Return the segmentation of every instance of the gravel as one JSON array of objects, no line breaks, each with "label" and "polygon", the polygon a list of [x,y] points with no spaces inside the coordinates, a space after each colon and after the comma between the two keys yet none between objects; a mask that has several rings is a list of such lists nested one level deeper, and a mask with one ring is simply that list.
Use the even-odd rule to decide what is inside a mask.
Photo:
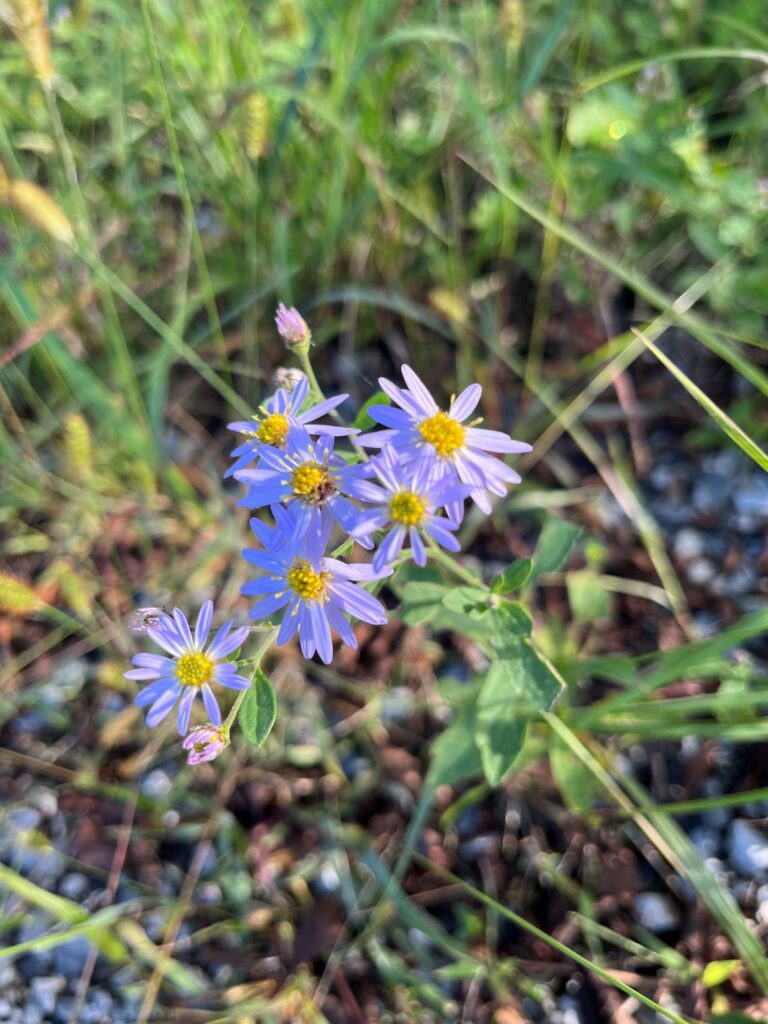
[{"label": "gravel", "polygon": [[733,866],[744,878],[751,879],[757,876],[768,876],[768,836],[750,823],[740,820],[734,820],[730,826],[728,834],[728,849],[730,860]]},{"label": "gravel", "polygon": [[673,900],[667,894],[652,892],[645,892],[636,894],[635,901],[635,908],[638,923],[647,930],[654,933],[662,933],[674,930],[680,924],[680,914]]}]

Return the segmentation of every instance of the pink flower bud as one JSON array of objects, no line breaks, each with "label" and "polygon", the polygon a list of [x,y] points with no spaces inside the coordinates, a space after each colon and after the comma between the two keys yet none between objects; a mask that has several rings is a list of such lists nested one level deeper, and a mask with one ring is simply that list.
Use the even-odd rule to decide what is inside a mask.
[{"label": "pink flower bud", "polygon": [[288,308],[281,302],[276,312],[275,321],[279,333],[288,346],[293,347],[308,345],[311,339],[311,332],[306,322],[295,307]]}]

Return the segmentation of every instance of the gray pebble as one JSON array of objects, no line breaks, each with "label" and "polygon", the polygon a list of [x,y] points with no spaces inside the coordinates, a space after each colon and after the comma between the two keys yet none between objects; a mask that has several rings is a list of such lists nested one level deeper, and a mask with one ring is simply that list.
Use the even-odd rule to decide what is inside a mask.
[{"label": "gray pebble", "polygon": [[211,906],[219,906],[224,898],[220,887],[216,882],[206,882],[198,885],[197,896],[197,900],[199,903]]},{"label": "gray pebble", "polygon": [[55,793],[49,790],[43,788],[39,788],[30,793],[28,798],[31,804],[35,806],[44,817],[50,818],[57,814],[58,808],[58,801]]},{"label": "gray pebble", "polygon": [[751,566],[743,565],[731,573],[718,576],[712,583],[712,591],[716,594],[731,597],[738,597],[753,590],[757,580],[757,574]]},{"label": "gray pebble", "polygon": [[107,992],[99,988],[91,988],[87,994],[80,1018],[82,1024],[109,1024],[114,1019],[112,1011],[113,999]]},{"label": "gray pebble", "polygon": [[[22,977],[28,979],[45,974],[50,968],[52,960],[51,952],[46,949],[26,953],[19,957],[17,968]],[[41,915],[31,914],[22,924],[17,936],[17,942],[21,943],[31,941],[46,933],[49,926],[47,920]]]},{"label": "gray pebble", "polygon": [[75,1004],[75,998],[72,996],[65,996],[58,1000],[53,1019],[57,1024],[70,1024]]},{"label": "gray pebble", "polygon": [[721,620],[720,616],[710,611],[702,611],[694,613],[693,617],[697,632],[698,638],[703,639],[714,635],[721,629]]},{"label": "gray pebble", "polygon": [[716,856],[719,850],[719,837],[717,831],[704,825],[700,825],[692,829],[689,834],[689,838],[700,854],[703,859]]},{"label": "gray pebble", "polygon": [[78,936],[58,946],[53,949],[53,958],[55,970],[60,974],[68,978],[79,977],[86,963],[91,946],[90,940],[82,936]]},{"label": "gray pebble", "polygon": [[768,873],[768,836],[749,823],[742,820],[734,820],[730,825],[728,840],[728,851],[731,864],[742,876],[749,879],[757,875]]},{"label": "gray pebble", "polygon": [[458,851],[458,856],[468,861],[474,861],[484,857],[492,857],[498,852],[500,845],[500,837],[498,833],[492,833],[488,834],[481,834],[459,844]]},{"label": "gray pebble", "polygon": [[737,533],[748,536],[756,534],[764,530],[763,518],[755,514],[747,514],[739,513],[729,517],[728,526]]},{"label": "gray pebble", "polygon": [[761,885],[756,892],[756,900],[757,906],[756,915],[756,919],[759,924],[768,924],[768,885]]},{"label": "gray pebble", "polygon": [[552,1016],[553,1024],[585,1024],[585,1020],[581,1013],[579,1003],[570,996],[566,995],[558,1000],[557,1004],[558,1008]]},{"label": "gray pebble", "polygon": [[6,961],[0,963],[0,992],[4,992],[9,988],[19,982],[19,977],[13,965]]},{"label": "gray pebble", "polygon": [[6,998],[0,998],[0,1020],[8,1020],[12,1013],[12,1005]]},{"label": "gray pebble", "polygon": [[716,574],[716,566],[709,559],[701,558],[697,558],[691,561],[686,570],[689,581],[697,585],[702,585],[708,583],[713,580]]},{"label": "gray pebble", "polygon": [[64,876],[59,883],[59,893],[63,896],[73,901],[79,902],[85,895],[89,888],[89,881],[87,877],[80,873],[71,873]]},{"label": "gray pebble", "polygon": [[716,857],[709,857],[704,860],[705,867],[713,874],[718,885],[722,887],[729,887],[731,879],[729,872],[724,862],[720,859]]},{"label": "gray pebble", "polygon": [[150,797],[157,798],[167,796],[172,787],[172,781],[166,772],[161,769],[154,769],[145,776],[141,783],[140,789],[143,794]]},{"label": "gray pebble", "polygon": [[692,495],[692,503],[697,512],[704,514],[709,514],[718,511],[728,506],[732,485],[732,478],[718,473],[703,472],[699,475],[694,484]]},{"label": "gray pebble", "polygon": [[334,866],[330,863],[326,861],[322,866],[314,879],[314,885],[318,893],[325,895],[334,893],[338,891],[340,887],[340,880],[337,872]]},{"label": "gray pebble", "polygon": [[46,682],[37,689],[37,696],[42,704],[57,707],[70,703],[77,695],[85,682],[86,676],[85,664],[84,660],[74,660],[58,667],[49,674]]},{"label": "gray pebble", "polygon": [[34,808],[26,806],[13,808],[2,819],[3,830],[5,834],[4,838],[10,838],[12,833],[23,833],[37,828],[40,826],[42,819],[41,813]]},{"label": "gray pebble", "polygon": [[635,906],[638,922],[642,927],[654,933],[666,932],[675,929],[679,923],[679,912],[670,897],[663,893],[648,892],[637,894],[635,898]]},{"label": "gray pebble", "polygon": [[65,978],[58,976],[32,978],[30,985],[31,998],[44,1014],[51,1014],[56,1005],[58,995],[66,985]]},{"label": "gray pebble", "polygon": [[706,549],[706,539],[702,533],[693,529],[687,528],[680,530],[674,540],[673,550],[676,557],[682,560],[688,560],[703,555]]},{"label": "gray pebble", "polygon": [[404,687],[393,687],[387,691],[382,702],[380,713],[381,720],[385,726],[396,723],[406,721],[413,715],[415,706],[414,697],[412,691]]},{"label": "gray pebble", "polygon": [[768,476],[759,476],[755,475],[736,488],[733,495],[733,503],[737,512],[741,515],[749,516],[768,517]]}]

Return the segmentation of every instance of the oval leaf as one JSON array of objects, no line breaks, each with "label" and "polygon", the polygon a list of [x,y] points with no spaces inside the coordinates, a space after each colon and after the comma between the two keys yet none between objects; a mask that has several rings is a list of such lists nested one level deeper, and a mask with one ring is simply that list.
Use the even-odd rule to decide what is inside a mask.
[{"label": "oval leaf", "polygon": [[262,746],[274,725],[277,710],[275,693],[269,681],[259,668],[257,669],[251,687],[247,692],[239,713],[240,726],[245,737],[252,745]]}]

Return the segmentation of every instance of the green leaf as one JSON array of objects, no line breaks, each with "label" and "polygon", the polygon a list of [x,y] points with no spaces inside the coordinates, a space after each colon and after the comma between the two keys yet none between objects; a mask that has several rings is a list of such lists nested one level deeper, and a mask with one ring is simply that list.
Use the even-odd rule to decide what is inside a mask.
[{"label": "green leaf", "polygon": [[445,593],[442,602],[445,607],[456,612],[478,612],[483,613],[488,611],[488,592],[483,589],[466,586],[453,587]]},{"label": "green leaf", "polygon": [[527,582],[532,570],[532,560],[528,558],[522,558],[516,560],[494,578],[491,584],[491,591],[495,594],[505,594],[519,589]]},{"label": "green leaf", "polygon": [[622,86],[614,87],[600,95],[596,94],[585,96],[575,102],[571,108],[568,119],[566,131],[569,142],[575,147],[590,145],[599,147],[609,151],[617,149],[621,144],[621,140],[635,131],[638,125],[638,101],[635,95]]},{"label": "green leaf", "polygon": [[353,424],[353,426],[361,430],[366,431],[374,429],[380,425],[371,418],[368,411],[372,406],[391,405],[390,399],[382,392],[380,391],[373,394],[363,405],[358,412]]},{"label": "green leaf", "polygon": [[550,766],[554,780],[566,804],[571,810],[581,813],[591,810],[599,785],[592,771],[580,760],[575,755],[562,738],[551,732],[549,750]]},{"label": "green leaf", "polygon": [[481,643],[487,643],[490,638],[489,626],[490,618],[486,611],[479,611],[475,610],[468,612],[455,611],[444,606],[440,605],[435,613],[429,620],[430,626],[433,631],[450,631],[475,640]]},{"label": "green leaf", "polygon": [[[523,746],[529,720],[536,714],[550,709],[564,684],[552,667],[525,642],[518,642],[514,657],[510,656],[498,660],[491,665],[479,693],[475,739],[481,755],[483,767],[488,783],[496,786],[510,769]],[[514,649],[510,643],[510,654]]]},{"label": "green leaf", "polygon": [[732,975],[742,968],[743,964],[741,960],[737,959],[730,959],[726,960],[709,962],[704,969],[702,975],[702,981],[706,988],[710,988],[718,986],[724,983],[730,979]]},{"label": "green leaf", "polygon": [[429,582],[412,581],[405,584],[402,589],[402,600],[400,618],[406,625],[414,626],[426,621],[432,617],[441,604],[447,588],[441,584]]},{"label": "green leaf", "polygon": [[492,643],[497,654],[501,657],[516,655],[520,641],[531,636],[533,628],[532,616],[520,602],[504,601],[493,610],[491,617],[491,633]]},{"label": "green leaf", "polygon": [[597,574],[589,569],[568,572],[566,582],[570,606],[575,620],[579,623],[593,622],[610,618],[613,604],[611,593],[603,587]]},{"label": "green leaf", "polygon": [[242,731],[246,739],[253,745],[260,746],[265,742],[274,724],[277,710],[275,693],[268,679],[261,671],[257,668],[251,688],[247,692],[239,712],[239,720]]},{"label": "green leaf", "polygon": [[532,570],[529,582],[534,582],[541,574],[553,572],[560,568],[567,558],[580,531],[580,527],[550,515],[544,524],[534,556]]},{"label": "green leaf", "polygon": [[476,706],[474,700],[459,707],[449,725],[431,744],[431,753],[432,761],[428,775],[428,783],[434,786],[443,785],[452,785],[480,774],[483,768],[480,752],[475,741],[476,723]]}]

